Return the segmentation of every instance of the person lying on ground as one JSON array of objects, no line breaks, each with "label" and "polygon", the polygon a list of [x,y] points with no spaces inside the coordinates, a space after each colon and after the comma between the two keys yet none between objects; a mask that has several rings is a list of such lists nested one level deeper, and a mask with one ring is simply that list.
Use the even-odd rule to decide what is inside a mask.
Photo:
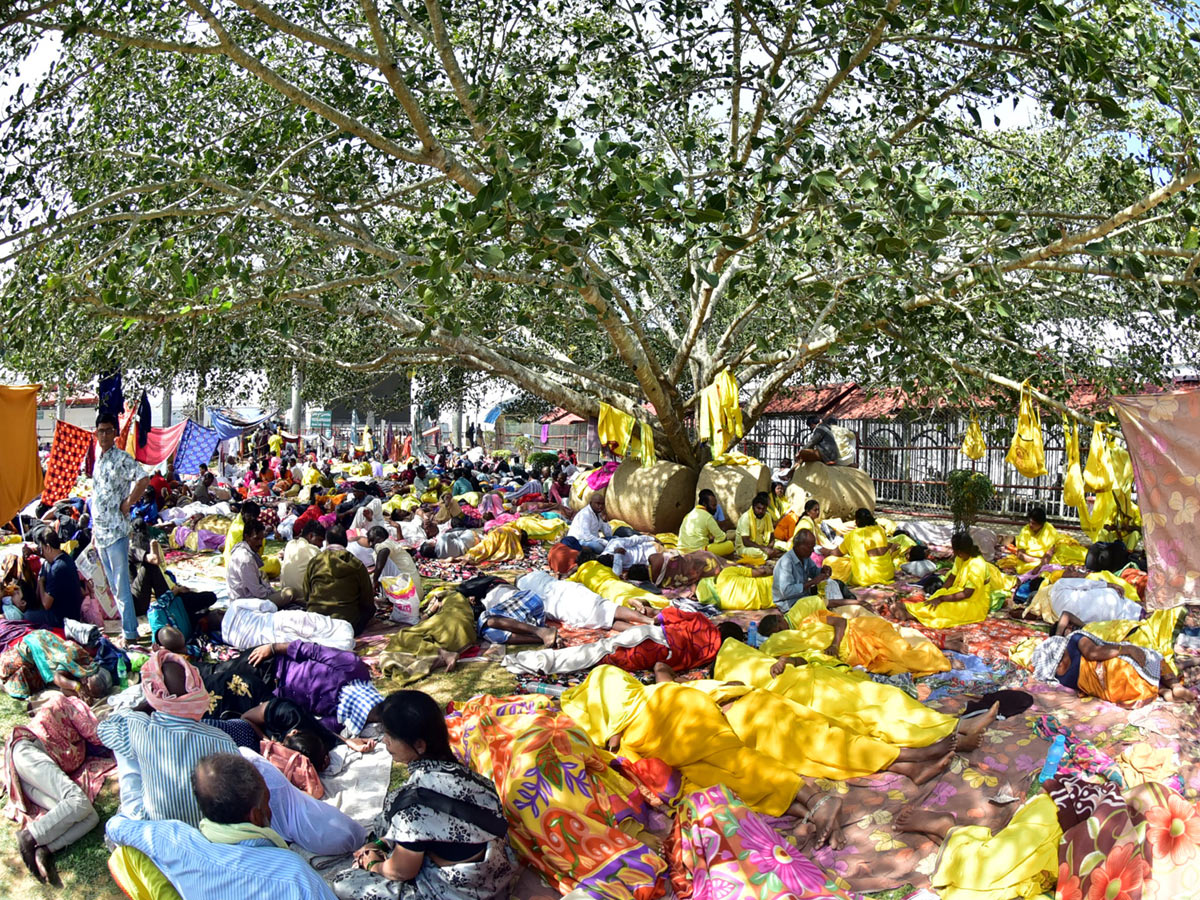
[{"label": "person lying on ground", "polygon": [[82,699],[55,692],[30,720],[13,728],[5,747],[7,793],[11,812],[18,823],[17,844],[22,861],[36,880],[60,886],[53,854],[76,842],[96,826],[100,820],[85,787],[92,787],[84,776],[83,766],[88,756],[88,744],[100,746],[96,716]]},{"label": "person lying on ground", "polygon": [[[196,762],[212,753],[237,751],[233,740],[221,730],[199,723],[209,706],[210,699],[199,672],[186,658],[160,647],[153,652],[140,671],[145,700],[139,708],[114,712],[98,725],[98,734],[103,744],[113,750],[116,757],[123,813],[133,819],[177,819],[192,825],[199,825],[201,813],[188,786],[188,777]],[[132,786],[140,783],[140,792]]]},{"label": "person lying on ground", "polygon": [[519,590],[532,592],[541,599],[546,615],[577,627],[605,629],[623,631],[634,626],[653,623],[650,614],[654,611],[649,605],[642,603],[633,608],[618,604],[605,598],[579,583],[555,579],[549,572],[534,570],[520,577],[515,584]]},{"label": "person lying on ground", "polygon": [[536,594],[505,584],[491,588],[482,600],[484,609],[479,617],[477,626],[480,637],[493,643],[514,645],[539,644],[552,648],[561,646],[557,629],[546,625],[546,614],[542,599]]},{"label": "person lying on ground", "polygon": [[678,550],[665,549],[660,552],[650,554],[646,566],[635,565],[628,568],[624,574],[629,582],[648,582],[664,589],[692,586],[704,578],[714,577],[724,568],[732,564],[730,561],[705,550],[701,550],[685,553]]},{"label": "person lying on ground", "polygon": [[368,753],[374,749],[375,740],[352,737],[344,737],[326,726],[299,703],[282,697],[274,697],[244,712],[241,718],[252,726],[261,738],[276,741],[308,758],[318,773],[324,772],[330,764],[329,754],[340,744],[344,744],[355,752]]},{"label": "person lying on ground", "polygon": [[[759,634],[766,639],[761,646],[762,652],[780,659],[771,670],[774,675],[782,674],[786,664],[804,664],[804,660],[791,657],[791,653],[818,652],[877,674],[892,675],[908,672],[918,677],[951,670],[951,663],[931,640],[923,638],[906,638],[888,621],[870,612],[848,618],[820,609],[793,624],[778,613],[767,614],[758,624]],[[955,638],[944,648],[963,653],[968,652],[964,639]]]},{"label": "person lying on ground", "polygon": [[1040,681],[1060,684],[1082,694],[1129,707],[1143,706],[1158,697],[1181,702],[1192,702],[1196,695],[1183,687],[1173,673],[1163,665],[1163,658],[1158,652],[1130,644],[1110,642],[1083,632],[1076,632],[1069,637],[1051,636],[1035,648],[1032,659],[1034,675]]},{"label": "person lying on ground", "polygon": [[[203,756],[183,774],[182,789],[190,793],[197,812],[196,825],[181,821],[144,821],[127,814],[125,807],[105,825],[107,838],[119,848],[114,856],[115,868],[125,877],[138,868],[136,858],[130,859],[124,847],[140,851],[183,897],[271,897],[280,900],[333,900],[333,892],[305,859],[288,849],[285,839],[271,827],[272,812],[267,784],[253,764],[235,752],[220,752]],[[129,805],[141,805],[136,784],[129,788]]]},{"label": "person lying on ground", "polygon": [[664,548],[653,535],[635,534],[622,537],[615,536],[606,543],[600,555],[611,556],[613,560],[612,568],[615,575],[620,578],[628,568],[638,565],[646,565],[653,554],[662,552]]},{"label": "person lying on ground", "polygon": [[898,747],[926,747],[956,732],[958,752],[969,752],[978,748],[984,732],[998,716],[998,703],[984,716],[961,719],[933,710],[894,686],[873,681],[865,674],[838,665],[785,663],[777,675],[778,659],[737,641],[726,640],[717,655],[714,665],[714,679],[721,681],[736,681],[777,694],[822,714],[842,726]]},{"label": "person lying on ground", "polygon": [[80,645],[74,641],[62,638],[47,630],[37,629],[26,635],[0,654],[0,679],[8,696],[18,700],[25,700],[42,690],[52,685],[70,696],[79,696],[89,702],[107,695],[112,685],[112,674],[94,662],[90,654]]}]

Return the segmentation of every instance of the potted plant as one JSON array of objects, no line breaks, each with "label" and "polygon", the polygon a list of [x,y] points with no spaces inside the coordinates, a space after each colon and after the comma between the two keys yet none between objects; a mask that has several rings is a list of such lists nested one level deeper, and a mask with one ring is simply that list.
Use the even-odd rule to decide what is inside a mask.
[{"label": "potted plant", "polygon": [[950,472],[947,478],[947,492],[950,512],[953,518],[955,530],[965,530],[977,522],[982,507],[994,496],[994,486],[988,477],[981,472],[963,469],[955,469]]}]

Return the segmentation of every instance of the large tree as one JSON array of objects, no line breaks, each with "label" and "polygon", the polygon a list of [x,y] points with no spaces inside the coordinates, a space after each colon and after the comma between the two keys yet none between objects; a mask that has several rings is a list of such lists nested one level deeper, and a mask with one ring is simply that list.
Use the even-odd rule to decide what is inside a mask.
[{"label": "large tree", "polygon": [[1054,399],[1072,379],[1111,383],[1160,377],[1171,362],[1196,359],[1197,230],[1190,190],[1200,178],[1196,149],[1196,10],[1187,0],[939,0],[813,0],[662,0],[456,0],[14,0],[0,34],[0,64],[16,90],[1,125],[5,361],[35,375],[81,379],[117,361],[212,382],[218,372],[264,371],[286,382],[294,360],[304,363],[313,391],[334,393],[341,379],[441,365],[478,370],[579,414],[595,414],[602,400],[652,422],[665,455],[692,464],[699,454],[688,426],[700,393],[727,366],[744,387],[743,407],[751,423],[789,380],[849,374],[865,384],[901,384],[968,396],[986,384],[1033,378]]}]

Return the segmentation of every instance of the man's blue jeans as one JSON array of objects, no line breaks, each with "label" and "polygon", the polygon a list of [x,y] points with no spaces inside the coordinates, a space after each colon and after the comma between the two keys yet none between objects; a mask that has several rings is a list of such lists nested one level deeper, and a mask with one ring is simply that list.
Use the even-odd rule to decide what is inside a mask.
[{"label": "man's blue jeans", "polygon": [[118,606],[124,637],[128,640],[136,640],[138,627],[137,613],[131,591],[129,561],[129,538],[125,537],[105,547],[97,547],[101,564],[112,594]]}]

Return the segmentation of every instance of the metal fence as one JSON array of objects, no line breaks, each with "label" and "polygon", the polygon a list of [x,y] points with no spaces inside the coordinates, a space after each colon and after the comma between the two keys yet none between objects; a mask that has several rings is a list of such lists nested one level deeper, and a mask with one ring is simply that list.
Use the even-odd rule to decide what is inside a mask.
[{"label": "metal fence", "polygon": [[[1005,461],[1015,422],[1010,416],[980,416],[988,450],[980,461],[969,460],[960,450],[970,420],[954,414],[937,414],[921,419],[830,420],[858,434],[857,462],[874,480],[877,499],[881,504],[917,508],[947,509],[946,477],[954,468],[981,471],[991,480],[997,491],[984,509],[994,515],[1022,518],[1030,506],[1043,505],[1051,517],[1070,519],[1077,514],[1062,504],[1062,485],[1065,456],[1063,429],[1058,421],[1043,420],[1047,475],[1032,480],[1024,477]],[[775,467],[786,459],[788,466],[809,433],[804,414],[761,418],[742,443],[743,451]]]},{"label": "metal fence", "polygon": [[[600,451],[587,449],[587,423],[553,424],[546,426],[533,422],[511,421],[505,418],[498,421],[495,433],[496,449],[514,450],[514,439],[522,435],[529,437],[532,442],[532,452],[551,452],[556,453],[561,449],[573,449],[576,453],[580,463],[589,465],[600,459]],[[543,444],[543,427],[546,431],[546,440]]]}]

